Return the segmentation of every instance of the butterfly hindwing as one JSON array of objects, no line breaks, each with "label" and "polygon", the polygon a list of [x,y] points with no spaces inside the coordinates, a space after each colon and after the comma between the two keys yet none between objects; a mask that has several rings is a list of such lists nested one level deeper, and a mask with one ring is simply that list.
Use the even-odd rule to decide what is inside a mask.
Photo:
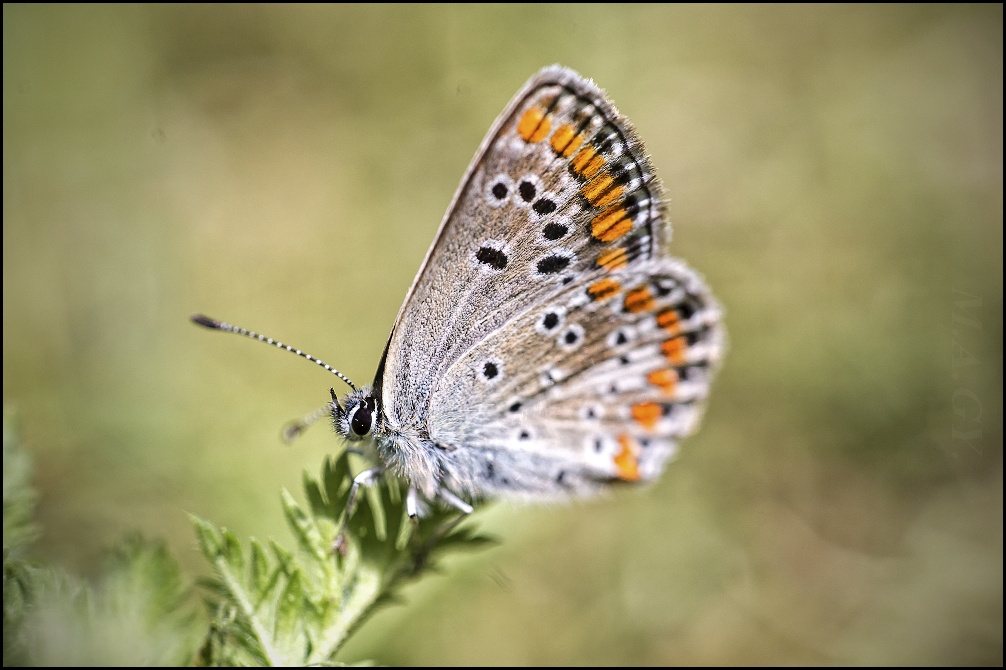
[{"label": "butterfly hindwing", "polygon": [[[619,275],[626,289],[603,300],[592,299],[584,286],[571,287],[514,319],[464,354],[449,368],[431,402],[430,425],[433,442],[449,444],[464,441],[464,455],[491,465],[458,480],[461,487],[476,485],[482,492],[517,493],[534,499],[589,494],[609,480],[644,481],[655,478],[676,449],[677,441],[692,432],[697,424],[724,343],[719,310],[700,278],[678,260],[660,257]],[[537,460],[533,473],[527,473],[522,464],[530,456]]]}]

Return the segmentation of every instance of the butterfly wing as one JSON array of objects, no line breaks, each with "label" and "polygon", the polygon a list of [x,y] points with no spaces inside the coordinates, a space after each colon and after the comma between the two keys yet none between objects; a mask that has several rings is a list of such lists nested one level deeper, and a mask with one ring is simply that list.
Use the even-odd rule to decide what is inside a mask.
[{"label": "butterfly wing", "polygon": [[660,186],[632,128],[594,84],[570,70],[553,66],[540,71],[514,98],[487,135],[466,174],[397,319],[376,381],[385,416],[378,441],[383,457],[428,494],[440,483],[469,496],[509,493],[534,497],[589,493],[609,479],[644,480],[658,475],[679,437],[693,429],[723,342],[718,308],[699,276],[662,252],[669,232],[662,215]]},{"label": "butterfly wing", "polygon": [[[720,314],[700,277],[677,260],[660,257],[640,264],[617,277],[623,290],[596,299],[584,286],[573,286],[522,314],[474,346],[449,367],[431,403],[429,422],[431,439],[438,444],[464,443],[465,450],[446,459],[455,482],[465,493],[512,493],[532,498],[590,494],[610,480],[645,481],[655,478],[675,451],[678,440],[692,432],[697,425],[723,343]],[[486,360],[499,370],[492,380],[485,373]]]}]

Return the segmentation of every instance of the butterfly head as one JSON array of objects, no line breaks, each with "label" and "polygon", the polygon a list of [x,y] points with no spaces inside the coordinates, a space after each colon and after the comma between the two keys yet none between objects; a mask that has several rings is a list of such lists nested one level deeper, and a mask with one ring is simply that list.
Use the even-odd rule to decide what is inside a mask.
[{"label": "butterfly head", "polygon": [[371,434],[378,421],[379,415],[378,400],[376,395],[370,387],[363,387],[344,396],[341,403],[332,389],[331,414],[337,433],[347,440],[354,441],[362,440]]}]

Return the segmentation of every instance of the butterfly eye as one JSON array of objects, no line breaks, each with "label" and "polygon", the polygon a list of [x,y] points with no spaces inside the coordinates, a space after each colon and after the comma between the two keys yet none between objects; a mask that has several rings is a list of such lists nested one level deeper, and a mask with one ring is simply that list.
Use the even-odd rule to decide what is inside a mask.
[{"label": "butterfly eye", "polygon": [[368,434],[372,427],[373,418],[372,413],[372,408],[368,402],[364,401],[350,412],[349,419],[350,426],[354,434],[362,437]]}]

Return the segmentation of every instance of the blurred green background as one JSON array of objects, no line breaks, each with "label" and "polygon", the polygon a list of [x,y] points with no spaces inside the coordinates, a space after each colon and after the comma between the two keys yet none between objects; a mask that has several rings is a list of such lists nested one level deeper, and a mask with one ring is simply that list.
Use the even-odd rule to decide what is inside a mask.
[{"label": "blurred green background", "polygon": [[340,445],[329,429],[318,426],[291,448],[278,441],[282,424],[324,403],[334,379],[313,366],[248,341],[195,328],[186,319],[196,310],[258,330],[313,352],[363,384],[371,379],[398,307],[477,143],[511,96],[541,66],[559,61],[596,80],[637,127],[669,192],[674,252],[702,271],[724,305],[731,346],[703,426],[657,485],[558,508],[494,504],[477,516],[503,542],[497,549],[457,559],[363,627],[341,658],[391,664],[1002,663],[1002,145],[1002,7],[339,6],[17,6],[3,5],[3,392],[36,456],[43,557],[87,575],[102,551],[130,528],[167,539],[192,576],[206,570],[185,513],[191,511],[239,532],[289,542],[278,500]]}]

